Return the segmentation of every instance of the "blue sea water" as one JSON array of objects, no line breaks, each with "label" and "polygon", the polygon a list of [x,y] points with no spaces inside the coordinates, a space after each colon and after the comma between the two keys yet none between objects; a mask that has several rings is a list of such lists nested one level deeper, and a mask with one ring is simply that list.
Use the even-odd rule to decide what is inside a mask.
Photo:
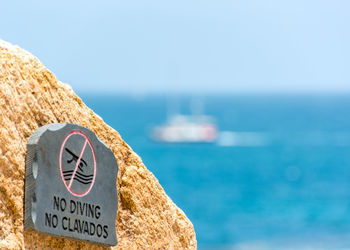
[{"label": "blue sea water", "polygon": [[[265,141],[263,145],[229,146],[221,146],[217,144],[168,144],[153,142],[148,136],[149,129],[166,121],[169,99],[163,96],[147,96],[140,98],[124,96],[104,96],[84,95],[83,100],[110,125],[119,131],[124,140],[141,156],[145,164],[155,175],[169,196],[186,214],[195,226],[199,249],[269,249],[300,248],[321,249],[350,248],[350,96],[344,95],[321,96],[303,95],[298,96],[286,95],[207,96],[201,98],[205,105],[205,113],[215,117],[220,131],[253,132],[264,136]],[[176,97],[181,106],[181,113],[188,113],[192,96]]]}]

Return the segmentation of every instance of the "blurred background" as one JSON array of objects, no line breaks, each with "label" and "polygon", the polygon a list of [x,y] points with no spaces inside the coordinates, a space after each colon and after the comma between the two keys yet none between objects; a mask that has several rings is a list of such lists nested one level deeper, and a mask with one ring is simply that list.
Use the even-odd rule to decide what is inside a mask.
[{"label": "blurred background", "polygon": [[350,248],[350,14],[350,2],[345,0],[235,1],[224,0],[132,1],[15,1],[1,2],[0,38],[17,45],[33,53],[62,81],[71,85],[85,103],[121,134],[123,138],[142,158],[147,167],[154,173],[170,197],[187,215],[195,227],[199,249],[321,249]]}]

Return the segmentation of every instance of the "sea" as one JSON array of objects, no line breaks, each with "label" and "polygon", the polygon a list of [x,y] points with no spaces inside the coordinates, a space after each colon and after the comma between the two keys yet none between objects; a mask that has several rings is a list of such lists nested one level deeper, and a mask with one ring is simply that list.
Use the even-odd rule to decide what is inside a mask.
[{"label": "sea", "polygon": [[[205,96],[177,95],[102,95],[82,94],[83,101],[107,123],[119,132],[123,138],[143,160],[148,169],[156,176],[170,198],[183,210],[194,225],[199,249],[350,249],[350,95],[343,94],[267,95],[209,95]],[[191,114],[193,100],[199,100],[203,104],[202,112],[213,117],[220,131],[219,141],[208,144],[177,144],[154,142],[149,135],[153,127],[165,123],[169,115],[169,103],[176,103],[179,114]]]}]

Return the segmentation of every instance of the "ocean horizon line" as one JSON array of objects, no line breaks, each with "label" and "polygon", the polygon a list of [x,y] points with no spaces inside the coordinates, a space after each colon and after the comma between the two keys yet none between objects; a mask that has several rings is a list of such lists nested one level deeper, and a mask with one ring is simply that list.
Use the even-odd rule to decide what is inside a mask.
[{"label": "ocean horizon line", "polygon": [[233,97],[238,96],[242,97],[247,96],[260,96],[262,97],[267,96],[276,97],[280,96],[301,97],[328,97],[337,96],[335,97],[344,96],[350,96],[350,91],[336,92],[210,92],[203,92],[205,93],[197,92],[167,92],[169,93],[161,92],[137,92],[99,91],[84,91],[73,89],[79,96],[118,96],[135,98],[156,97],[175,97],[179,96],[184,97],[228,97],[232,96]]}]

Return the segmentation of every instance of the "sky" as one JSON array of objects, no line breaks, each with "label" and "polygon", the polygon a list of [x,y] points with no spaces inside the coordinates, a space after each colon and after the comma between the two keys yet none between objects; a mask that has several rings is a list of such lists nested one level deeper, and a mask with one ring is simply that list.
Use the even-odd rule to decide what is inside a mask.
[{"label": "sky", "polygon": [[0,38],[24,48],[36,56],[62,81],[69,84],[79,93],[128,93],[135,94],[158,93],[334,93],[350,92],[350,0],[246,0],[242,1],[218,0],[186,0],[166,1],[162,0],[94,1],[43,1],[18,1],[14,0],[1,2],[0,29]]}]

